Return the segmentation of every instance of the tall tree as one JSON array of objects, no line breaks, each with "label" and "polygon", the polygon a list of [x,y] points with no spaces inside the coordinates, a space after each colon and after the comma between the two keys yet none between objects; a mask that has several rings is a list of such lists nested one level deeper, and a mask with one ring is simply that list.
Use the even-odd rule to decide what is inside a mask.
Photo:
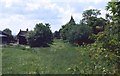
[{"label": "tall tree", "polygon": [[63,40],[66,40],[68,36],[68,33],[76,24],[74,19],[72,15],[71,18],[69,22],[67,24],[63,25],[60,31],[60,34]]},{"label": "tall tree", "polygon": [[100,12],[100,10],[94,9],[88,9],[90,10],[85,10],[82,15],[83,15],[83,19],[82,20],[84,23],[89,25],[92,26],[92,25],[96,19],[98,15],[102,14]]},{"label": "tall tree", "polygon": [[7,39],[9,43],[14,42],[15,42],[15,38],[13,37],[12,32],[9,28],[7,28],[2,31],[6,34],[7,34],[7,38],[9,39]]},{"label": "tall tree", "polygon": [[116,2],[109,2],[107,6],[106,5],[106,10],[110,11],[109,15],[108,13],[109,16],[107,16],[112,18],[109,18],[113,21],[115,22],[113,23],[120,23],[120,1],[118,0],[114,1]]},{"label": "tall tree", "polygon": [[[88,24],[87,25],[92,27],[94,35],[95,34],[97,34],[99,32],[104,30],[104,25],[105,27],[106,20],[101,17],[102,18],[98,18],[98,15],[101,15],[100,10],[95,9],[91,9],[89,10],[85,10],[83,13],[83,18],[80,23],[84,24]],[[100,29],[96,28],[96,26],[100,26],[101,28]]]},{"label": "tall tree", "polygon": [[28,40],[31,47],[42,47],[43,45],[43,47],[47,46],[49,46],[47,45],[51,43],[53,38],[52,33],[49,26],[51,26],[49,24],[45,24],[45,25],[41,23],[38,24],[37,23],[34,29],[34,30],[29,33],[29,38],[28,39],[30,40]]},{"label": "tall tree", "polygon": [[113,51],[117,56],[118,54],[118,62],[117,60],[118,65],[119,66],[117,66],[119,70],[118,69],[119,76],[120,74],[120,60],[119,62],[120,58],[120,1],[118,0],[114,1],[116,2],[112,2],[112,1],[108,3],[107,7],[106,5],[106,11],[107,9],[110,13],[107,14],[107,17],[112,21],[110,22],[112,23],[108,24],[108,28],[111,28],[109,29],[108,30],[109,33],[107,34],[108,36],[108,41],[105,43],[103,44],[106,44],[106,48]]},{"label": "tall tree", "polygon": [[3,32],[11,36],[12,35],[12,31],[8,28],[7,28],[3,30]]}]

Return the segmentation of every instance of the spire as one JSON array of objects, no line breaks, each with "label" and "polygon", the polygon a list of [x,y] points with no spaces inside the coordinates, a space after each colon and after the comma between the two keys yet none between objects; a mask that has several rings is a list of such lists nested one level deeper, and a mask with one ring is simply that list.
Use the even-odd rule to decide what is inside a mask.
[{"label": "spire", "polygon": [[75,24],[75,22],[73,16],[71,16],[71,18],[69,22],[71,24]]}]

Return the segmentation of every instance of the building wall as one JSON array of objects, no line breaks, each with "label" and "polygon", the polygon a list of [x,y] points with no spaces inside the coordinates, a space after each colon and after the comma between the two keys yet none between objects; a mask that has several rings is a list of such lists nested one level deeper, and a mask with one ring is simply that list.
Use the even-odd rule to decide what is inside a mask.
[{"label": "building wall", "polygon": [[22,36],[18,36],[20,37],[18,38],[19,44],[27,45],[25,44],[27,44],[27,40],[26,37]]},{"label": "building wall", "polygon": [[0,37],[0,44],[7,44],[8,42],[8,38],[6,37]]}]

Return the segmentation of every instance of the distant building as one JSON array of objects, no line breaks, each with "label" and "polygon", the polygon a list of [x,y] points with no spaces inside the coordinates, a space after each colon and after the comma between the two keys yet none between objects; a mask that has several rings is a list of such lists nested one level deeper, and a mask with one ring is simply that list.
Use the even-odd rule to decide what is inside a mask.
[{"label": "distant building", "polygon": [[27,31],[23,31],[20,29],[19,33],[17,35],[17,43],[19,44],[23,44],[24,45],[28,44],[28,38],[27,40],[28,33],[28,29],[25,30]]},{"label": "distant building", "polygon": [[0,44],[5,44],[9,43],[9,35],[8,35],[5,33],[1,31],[0,32]]}]

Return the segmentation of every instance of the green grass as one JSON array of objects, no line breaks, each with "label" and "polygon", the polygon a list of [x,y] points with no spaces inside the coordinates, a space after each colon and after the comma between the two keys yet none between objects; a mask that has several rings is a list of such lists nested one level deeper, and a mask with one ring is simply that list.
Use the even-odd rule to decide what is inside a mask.
[{"label": "green grass", "polygon": [[2,75],[2,48],[0,44],[0,75]]},{"label": "green grass", "polygon": [[96,45],[90,46],[81,46],[77,47],[73,46],[68,43],[65,43],[61,40],[55,40],[53,44],[51,47],[43,48],[26,48],[22,46],[8,46],[4,48],[3,47],[2,54],[2,73],[5,74],[42,74],[79,74],[106,74],[116,73],[117,70],[116,65],[116,59],[115,55],[109,52],[103,51],[104,49],[101,51],[98,50],[102,48],[97,48],[97,46]]}]

